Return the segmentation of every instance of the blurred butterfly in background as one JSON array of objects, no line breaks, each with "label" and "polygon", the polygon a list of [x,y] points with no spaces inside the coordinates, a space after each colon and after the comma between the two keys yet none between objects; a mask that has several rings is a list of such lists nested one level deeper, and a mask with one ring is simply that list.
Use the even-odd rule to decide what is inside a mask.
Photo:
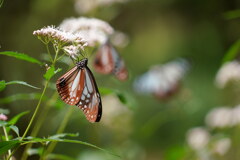
[{"label": "blurred butterfly in background", "polygon": [[179,89],[180,85],[180,83],[186,73],[189,69],[189,63],[184,59],[179,59],[181,58],[178,59],[162,65],[156,65],[152,67],[151,68],[151,69],[142,75],[134,81],[134,90],[139,93],[150,94],[154,94],[157,98],[162,99],[166,99],[170,97]]},{"label": "blurred butterfly in background", "polygon": [[66,103],[70,105],[75,105],[82,109],[88,121],[93,123],[94,122],[99,122],[101,118],[102,112],[102,106],[101,99],[96,82],[92,73],[90,70],[87,65],[88,61],[89,60],[85,58],[78,62],[77,62],[75,67],[70,70],[58,79],[56,83],[57,90],[62,100]]},{"label": "blurred butterfly in background", "polygon": [[93,65],[96,71],[102,74],[114,74],[117,78],[118,79],[122,81],[126,80],[128,77],[128,72],[125,66],[124,62],[117,52],[109,42],[108,40],[106,43],[101,46],[100,47],[97,52],[96,55],[94,62],[94,65]]}]

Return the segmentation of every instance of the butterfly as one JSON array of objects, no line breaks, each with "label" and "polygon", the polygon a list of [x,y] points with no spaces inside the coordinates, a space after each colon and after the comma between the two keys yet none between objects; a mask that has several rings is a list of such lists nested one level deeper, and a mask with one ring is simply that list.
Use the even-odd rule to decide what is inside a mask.
[{"label": "butterfly", "polygon": [[97,85],[93,75],[87,65],[89,59],[85,58],[78,62],[77,62],[75,67],[70,70],[58,79],[56,83],[57,90],[62,100],[66,103],[70,105],[75,105],[79,107],[84,113],[88,121],[93,123],[94,122],[99,122],[101,118],[102,112],[102,106],[101,97],[99,93]]},{"label": "butterfly", "polygon": [[126,80],[128,77],[128,72],[125,66],[125,64],[124,62],[112,45],[108,42],[107,42],[101,46],[98,50],[94,61],[94,65],[93,65],[96,71],[102,74],[114,74],[117,78],[118,79],[122,81]]},{"label": "butterfly", "polygon": [[184,59],[177,59],[177,60],[169,62],[163,65],[156,65],[151,68],[151,69],[142,75],[134,81],[134,89],[139,93],[152,94],[158,98],[161,99],[166,99],[172,96],[180,87],[180,82],[183,78],[187,71],[189,67],[189,66],[188,62]]}]

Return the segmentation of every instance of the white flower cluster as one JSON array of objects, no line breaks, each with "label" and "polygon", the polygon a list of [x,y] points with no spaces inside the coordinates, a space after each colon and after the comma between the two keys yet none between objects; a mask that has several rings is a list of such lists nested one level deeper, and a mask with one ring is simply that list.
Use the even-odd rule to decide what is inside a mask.
[{"label": "white flower cluster", "polygon": [[53,26],[48,26],[38,30],[34,31],[33,34],[34,35],[35,35],[42,39],[42,40],[51,41],[54,43],[62,43],[62,44],[77,43],[79,45],[84,46],[86,45],[86,41],[78,34],[73,34],[69,32],[64,31],[59,28],[57,28]]},{"label": "white flower cluster", "polygon": [[78,18],[70,18],[66,19],[60,24],[60,28],[61,28],[68,32],[72,33],[76,33],[80,35],[81,35],[82,38],[87,41],[89,46],[95,46],[99,44],[103,44],[107,41],[109,36],[114,33],[114,29],[106,22],[95,18],[89,18],[82,17]]},{"label": "white flower cluster", "polygon": [[230,61],[232,62],[228,62],[223,65],[218,72],[216,76],[216,85],[220,88],[224,88],[228,82],[230,82],[232,80],[240,80],[240,63],[236,61]]},{"label": "white flower cluster", "polygon": [[234,125],[240,124],[240,105],[237,106],[233,108],[225,107],[221,107],[215,108],[208,113],[205,120],[207,125],[212,128],[222,128],[236,126]]},{"label": "white flower cluster", "polygon": [[84,50],[84,46],[85,48],[88,44],[87,43],[80,34],[76,33],[77,34],[69,32],[68,32],[56,27],[52,26],[48,26],[38,30],[34,31],[33,34],[34,35],[38,36],[44,43],[52,42],[54,46],[61,46],[65,52],[66,53],[73,58],[76,59],[77,56],[80,52],[80,50]]},{"label": "white flower cluster", "polygon": [[[197,127],[190,129],[187,133],[187,142],[190,147],[194,150],[196,151],[200,151],[200,152],[206,149],[206,148],[210,149],[211,152],[219,154],[219,155],[223,155],[227,153],[231,146],[231,141],[230,139],[226,137],[215,140],[213,140],[208,130],[207,130],[203,127]],[[210,147],[209,144],[212,144]]]},{"label": "white flower cluster", "polygon": [[130,0],[76,0],[75,3],[75,8],[76,12],[78,12],[80,14],[87,13],[95,9],[95,8],[108,6],[113,4],[116,3],[123,3],[128,1]]}]

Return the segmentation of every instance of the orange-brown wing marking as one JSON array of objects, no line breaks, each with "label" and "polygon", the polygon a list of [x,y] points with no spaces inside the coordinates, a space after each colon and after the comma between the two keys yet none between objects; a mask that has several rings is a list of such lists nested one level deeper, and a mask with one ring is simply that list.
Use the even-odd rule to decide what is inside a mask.
[{"label": "orange-brown wing marking", "polygon": [[100,121],[102,113],[102,107],[101,98],[98,90],[97,85],[91,71],[86,67],[85,70],[85,84],[84,89],[82,93],[81,98],[78,104],[76,105],[81,109],[82,109],[85,115],[87,120],[90,122],[96,122]]},{"label": "orange-brown wing marking", "polygon": [[57,90],[62,100],[66,103],[70,105],[75,105],[79,102],[81,94],[82,94],[84,83],[85,74],[83,69],[79,69],[76,65],[74,68],[69,71],[57,80],[56,87],[57,85]]}]

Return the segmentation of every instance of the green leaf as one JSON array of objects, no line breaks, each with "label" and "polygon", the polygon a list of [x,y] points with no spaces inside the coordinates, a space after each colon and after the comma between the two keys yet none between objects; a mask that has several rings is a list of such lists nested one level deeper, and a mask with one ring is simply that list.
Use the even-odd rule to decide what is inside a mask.
[{"label": "green leaf", "polygon": [[116,92],[112,89],[103,87],[99,87],[99,91],[101,95],[107,95],[115,93]]},{"label": "green leaf", "polygon": [[0,91],[4,90],[6,86],[6,82],[3,80],[1,81],[0,82]]},{"label": "green leaf", "polygon": [[47,80],[51,79],[51,78],[54,74],[55,70],[54,66],[51,66],[46,72],[44,75],[44,78]]},{"label": "green leaf", "polygon": [[[9,96],[4,98],[0,98],[0,104],[6,104],[10,103],[14,101],[21,100],[35,100],[39,99],[41,95],[38,93],[32,93],[28,94],[17,94]],[[46,98],[45,96],[44,99]]]},{"label": "green leaf", "polygon": [[180,159],[184,159],[184,157],[187,153],[186,148],[183,146],[175,146],[170,148],[169,148],[166,153],[166,155],[164,159],[167,160],[173,160]]},{"label": "green leaf", "polygon": [[17,126],[13,125],[12,125],[10,126],[9,126],[11,130],[13,130],[17,135],[19,138],[19,130]]},{"label": "green leaf", "polygon": [[28,149],[27,153],[29,153],[27,154],[31,156],[34,155],[42,155],[42,154],[44,150],[44,148],[42,147],[38,148],[34,148]]},{"label": "green leaf", "polygon": [[19,53],[11,51],[7,51],[3,52],[0,52],[0,55],[4,55],[16,58],[22,60],[29,62],[34,63],[41,65],[43,65],[43,63],[36,59],[25,54],[21,53]]},{"label": "green leaf", "polygon": [[29,111],[24,111],[26,112],[22,112],[13,117],[10,121],[7,122],[11,125],[15,125],[20,118],[25,115],[29,113]]},{"label": "green leaf", "polygon": [[53,72],[55,73],[53,74],[56,74],[61,71],[63,70],[60,68],[59,68]]},{"label": "green leaf", "polygon": [[77,160],[74,158],[72,158],[65,155],[57,154],[49,154],[48,156],[47,154],[47,159],[51,159],[64,160]]},{"label": "green leaf", "polygon": [[116,92],[116,94],[121,103],[126,104],[127,104],[127,100],[126,96],[122,93],[120,92]]},{"label": "green leaf", "polygon": [[224,19],[229,19],[230,20],[231,19],[240,18],[240,9],[235,10],[229,11],[224,13],[223,16],[226,18]]},{"label": "green leaf", "polygon": [[0,144],[0,155],[2,155],[8,151],[8,150],[13,148],[20,144],[20,141],[14,140],[10,140],[12,141],[1,141]]},{"label": "green leaf", "polygon": [[54,66],[51,66],[44,75],[44,77],[46,80],[50,80],[54,75],[62,70],[61,68],[58,68],[56,71]]},{"label": "green leaf", "polygon": [[30,137],[26,138],[30,140],[28,141],[26,141],[22,144],[33,143],[44,143],[53,142],[57,142],[72,143],[85,145],[91,147],[105,152],[115,156],[117,157],[121,157],[120,156],[113,153],[97,146],[89,143],[77,140],[61,139],[53,139],[47,138],[49,139],[35,138],[31,137],[29,138]]},{"label": "green leaf", "polygon": [[76,134],[72,133],[62,133],[60,134],[56,134],[49,137],[49,139],[60,139],[68,136],[71,137],[75,137],[79,136],[79,133],[74,133]]},{"label": "green leaf", "polygon": [[8,123],[4,121],[1,121],[0,119],[0,127],[8,125]]},{"label": "green leaf", "polygon": [[235,42],[229,49],[226,53],[223,59],[223,63],[228,62],[226,61],[231,61],[232,60],[236,57],[240,50],[240,40],[239,40]]},{"label": "green leaf", "polygon": [[36,89],[40,89],[40,88],[33,86],[23,81],[11,81],[4,84],[8,85],[13,84],[18,84],[30,87]]}]

